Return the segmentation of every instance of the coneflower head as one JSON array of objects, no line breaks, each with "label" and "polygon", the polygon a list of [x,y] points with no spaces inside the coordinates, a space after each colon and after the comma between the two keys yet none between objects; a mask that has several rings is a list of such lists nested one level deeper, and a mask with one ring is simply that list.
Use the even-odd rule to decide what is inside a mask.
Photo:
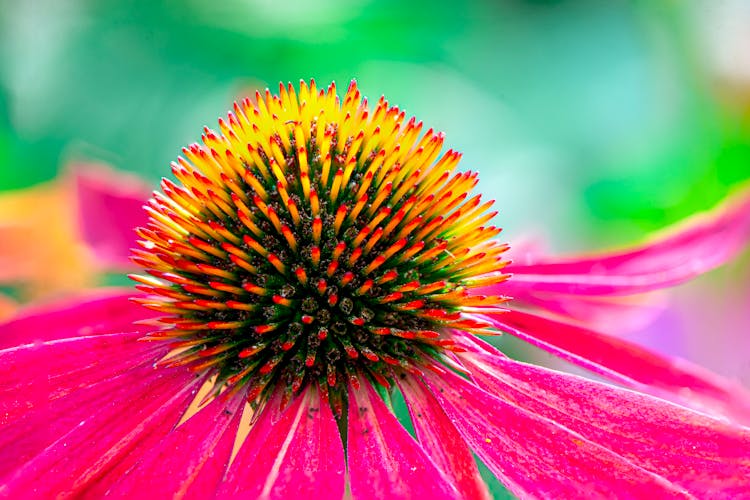
[{"label": "coneflower head", "polygon": [[191,144],[171,167],[177,182],[164,179],[146,208],[150,215],[149,225],[138,230],[141,248],[132,257],[151,276],[132,276],[148,295],[138,301],[162,314],[160,328],[146,338],[171,342],[172,354],[164,363],[190,365],[197,371],[214,370],[218,386],[249,386],[251,401],[280,383],[293,394],[311,382],[340,391],[350,381],[364,375],[384,385],[400,370],[416,370],[425,357],[439,357],[452,346],[451,329],[483,333],[489,326],[472,315],[499,306],[504,297],[472,295],[469,290],[504,280],[502,254],[508,247],[494,239],[501,230],[488,224],[495,214],[472,190],[478,181],[476,173],[455,171],[461,154],[451,150],[441,153],[444,135],[428,130],[382,98],[371,111],[353,81],[341,103],[334,84],[321,91],[301,81],[298,96],[292,86],[281,85],[278,97],[267,91],[235,105],[227,120],[219,119],[219,132],[205,128],[201,144]]}]

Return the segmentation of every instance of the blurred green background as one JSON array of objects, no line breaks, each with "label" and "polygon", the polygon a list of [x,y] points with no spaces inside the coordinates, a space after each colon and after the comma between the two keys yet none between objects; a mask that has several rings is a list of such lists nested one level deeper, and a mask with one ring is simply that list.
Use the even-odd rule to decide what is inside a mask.
[{"label": "blurred green background", "polygon": [[1,1],[0,17],[0,189],[8,190],[50,179],[69,161],[96,158],[155,180],[165,173],[182,146],[198,139],[203,125],[213,125],[235,99],[258,88],[314,77],[320,84],[357,78],[364,93],[374,100],[381,94],[447,135],[447,144],[465,153],[464,166],[482,172],[481,188],[498,202],[509,239],[542,236],[553,249],[578,249],[629,241],[645,232],[715,203],[735,183],[750,176],[750,138],[747,101],[750,67],[747,57],[750,19],[746,2],[498,1],[469,2],[333,0],[318,2],[287,2],[278,0],[188,1]]},{"label": "blurred green background", "polygon": [[[747,1],[658,1],[544,0],[426,1],[325,0],[317,2],[270,0],[201,1],[0,0],[0,191],[10,191],[54,178],[69,162],[97,159],[156,182],[183,146],[199,139],[203,125],[213,126],[237,98],[279,82],[315,78],[322,87],[334,79],[342,89],[354,77],[371,101],[382,95],[447,135],[447,145],[464,152],[463,167],[481,171],[481,190],[496,200],[507,240],[514,242],[534,240],[555,251],[601,248],[628,242],[687,215],[710,207],[750,175],[750,7]],[[707,294],[716,304],[726,304],[720,294],[749,292],[736,276],[748,276],[747,266],[740,264],[682,293],[681,304],[653,327],[673,334],[665,340],[672,350],[737,377],[750,374],[746,359],[727,362],[728,350],[706,350],[703,340],[685,340],[686,322],[711,328],[716,345],[722,342],[721,312],[694,322],[686,320]]]}]

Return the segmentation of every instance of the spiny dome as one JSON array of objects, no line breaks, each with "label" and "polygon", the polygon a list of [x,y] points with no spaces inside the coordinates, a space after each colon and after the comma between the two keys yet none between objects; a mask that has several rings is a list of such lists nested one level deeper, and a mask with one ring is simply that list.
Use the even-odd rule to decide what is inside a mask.
[{"label": "spiny dome", "polygon": [[455,171],[461,154],[451,150],[441,153],[444,135],[428,130],[382,98],[371,110],[353,81],[341,102],[332,83],[325,92],[302,81],[298,92],[281,84],[279,95],[256,93],[255,100],[246,99],[219,122],[220,133],[205,128],[201,144],[189,145],[171,169],[178,182],[165,179],[146,207],[151,219],[146,227],[138,229],[142,249],[135,250],[133,260],[144,267],[150,276],[132,276],[147,295],[139,301],[164,315],[148,339],[171,341],[174,353],[164,363],[190,365],[197,371],[214,370],[218,386],[249,386],[251,401],[268,389],[283,383],[293,394],[311,382],[339,390],[361,375],[385,385],[399,370],[417,370],[425,357],[438,357],[452,347],[451,328],[482,333],[489,326],[472,315],[497,307],[504,298],[471,294],[469,290],[503,280],[501,254],[508,248],[494,238],[501,230],[486,225],[495,214],[471,191],[478,181],[476,173]]}]

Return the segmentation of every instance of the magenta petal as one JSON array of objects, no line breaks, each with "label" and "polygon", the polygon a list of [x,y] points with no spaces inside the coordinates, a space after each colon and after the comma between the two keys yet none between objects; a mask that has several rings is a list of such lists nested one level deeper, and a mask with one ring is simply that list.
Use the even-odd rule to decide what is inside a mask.
[{"label": "magenta petal", "polygon": [[681,283],[695,276],[717,267],[733,257],[745,246],[750,238],[750,189],[745,189],[709,212],[695,216],[672,228],[659,237],[642,245],[622,251],[607,253],[591,257],[560,259],[553,259],[528,265],[510,265],[504,271],[514,274],[507,287],[502,285],[493,287],[501,293],[511,295],[532,292],[553,292],[573,294],[592,294],[599,295],[640,293]]},{"label": "magenta petal", "polygon": [[634,295],[606,295],[602,296],[544,292],[534,292],[524,283],[515,283],[512,279],[505,282],[502,293],[513,298],[513,306],[540,309],[560,317],[566,317],[585,324],[592,328],[606,329],[613,324],[618,325],[618,331],[620,335],[641,330],[664,312],[668,304],[667,294],[664,290]]},{"label": "magenta petal", "polygon": [[574,376],[519,362],[477,348],[460,356],[475,380],[486,390],[514,404],[558,423],[607,448],[641,466],[698,494],[731,497],[750,491],[750,431],[734,427],[658,399]]},{"label": "magenta petal", "polygon": [[406,400],[419,443],[426,453],[446,476],[451,483],[455,485],[462,498],[481,499],[491,498],[486,484],[481,477],[471,451],[450,420],[430,392],[425,389],[411,378],[407,378],[398,381]]},{"label": "magenta petal", "polygon": [[436,466],[388,409],[369,383],[364,383],[360,389],[349,388],[349,399],[347,443],[347,455],[352,496],[357,499],[406,498],[459,498],[458,492],[443,477]]},{"label": "magenta petal", "polygon": [[486,392],[452,372],[439,375],[427,372],[425,378],[427,385],[465,440],[503,483],[514,493],[522,497],[576,498],[581,497],[608,497],[619,493],[634,498],[661,498],[684,493],[669,482],[552,421],[513,405]]},{"label": "magenta petal", "polygon": [[154,318],[157,314],[129,300],[134,295],[132,290],[122,289],[110,289],[92,292],[76,297],[24,308],[10,321],[0,324],[0,349],[21,345],[82,336],[91,336],[109,333],[132,332],[140,332],[145,333],[153,331],[153,327],[134,325],[133,322]]},{"label": "magenta petal", "polygon": [[39,385],[47,386],[28,388],[16,383],[10,383],[11,390],[3,391],[0,412],[2,419],[0,426],[0,478],[32,458],[89,417],[92,409],[106,402],[126,397],[139,389],[146,391],[149,378],[154,371],[152,365],[156,358],[151,352],[149,356],[132,356],[132,365],[107,371],[100,371],[101,378],[95,377],[86,380],[89,374],[83,373],[81,379],[76,379],[77,373],[71,372],[62,377],[51,377],[51,383],[44,384],[44,374],[38,379]]},{"label": "magenta petal", "polygon": [[[15,497],[26,497],[32,494],[39,497],[79,494],[96,482],[110,482],[117,479],[119,474],[107,475],[123,461],[128,462],[140,446],[149,446],[148,442],[165,433],[175,424],[194,396],[194,390],[204,381],[183,368],[175,369],[160,369],[138,379],[131,377],[131,383],[103,397],[81,402],[76,411],[80,421],[71,428],[56,435],[53,442],[13,470],[3,479],[0,494]],[[2,458],[16,462],[18,460],[13,453]],[[34,429],[31,433],[45,433],[45,429]],[[53,427],[58,422],[50,422]],[[67,415],[60,416],[69,420]]]},{"label": "magenta petal", "polygon": [[116,484],[105,493],[114,497],[136,497],[146,495],[153,498],[208,498],[213,496],[229,462],[241,417],[245,394],[241,393],[228,398],[219,397],[168,434],[153,448],[145,452],[143,459],[118,479]]},{"label": "magenta petal", "polygon": [[626,340],[573,325],[518,311],[509,311],[491,317],[495,326],[536,346],[619,383],[675,401],[681,402],[696,409],[727,415],[744,422],[750,422],[750,396],[742,387],[687,361],[656,354]]},{"label": "magenta petal", "polygon": [[[167,369],[187,376],[183,381],[173,380],[168,388],[159,389],[165,398],[168,394],[174,396],[164,403],[150,416],[122,441],[117,446],[123,446],[125,450],[112,458],[111,462],[103,470],[91,473],[91,480],[80,485],[89,497],[100,497],[128,471],[166,435],[170,432],[184,415],[187,408],[193,400],[201,385],[205,383],[207,377],[187,372],[184,367]],[[155,385],[149,384],[149,390],[153,389]],[[175,391],[185,386],[184,390]]]},{"label": "magenta petal", "polygon": [[137,341],[141,333],[130,333],[101,335],[94,337],[82,337],[44,342],[0,351],[0,380],[4,381],[0,387],[0,427],[34,411],[46,412],[57,400],[78,390],[87,388],[117,376],[142,363],[154,363],[166,354],[164,347]]},{"label": "magenta petal", "polygon": [[[226,472],[216,497],[223,498],[231,498],[238,497],[251,488],[256,491],[263,488],[260,484],[264,480],[249,472],[260,454],[266,452],[265,444],[281,417],[282,412],[281,405],[282,395],[281,391],[275,391],[263,407],[256,411],[253,417],[252,425],[235,458]],[[297,397],[287,410],[295,411],[301,407],[303,398]],[[241,434],[244,429],[240,429]]]},{"label": "magenta petal", "polygon": [[328,498],[342,498],[344,493],[345,468],[343,448],[335,420],[328,404],[322,400],[316,387],[310,387],[285,409],[280,410],[281,396],[280,392],[269,401],[259,416],[226,476],[224,485],[218,496],[232,497],[239,495],[249,498],[314,498],[313,492]]},{"label": "magenta petal", "polygon": [[94,251],[101,264],[118,269],[133,267],[129,260],[130,250],[136,246],[136,235],[133,229],[147,225],[147,215],[142,206],[150,196],[150,190],[134,176],[112,170],[102,166],[86,165],[74,167],[73,172],[76,188],[78,206],[79,224],[83,239]]}]

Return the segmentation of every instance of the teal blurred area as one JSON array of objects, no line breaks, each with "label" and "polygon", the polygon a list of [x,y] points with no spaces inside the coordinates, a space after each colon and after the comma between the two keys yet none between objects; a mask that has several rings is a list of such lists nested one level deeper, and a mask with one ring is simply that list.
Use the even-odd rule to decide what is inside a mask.
[{"label": "teal blurred area", "polygon": [[276,0],[185,1],[4,0],[0,15],[0,187],[6,191],[52,178],[69,162],[95,158],[154,180],[168,173],[168,165],[186,144],[198,140],[203,126],[212,126],[237,97],[283,82],[314,78],[323,86],[334,79],[343,88],[354,77],[371,100],[382,95],[447,135],[447,144],[464,152],[464,167],[481,171],[481,189],[497,201],[509,239],[538,238],[554,249],[576,249],[622,243],[716,202],[735,184],[750,176],[749,74],[750,29],[727,29],[750,18],[745,2],[499,1],[468,2],[333,0],[318,2],[288,2]]}]

